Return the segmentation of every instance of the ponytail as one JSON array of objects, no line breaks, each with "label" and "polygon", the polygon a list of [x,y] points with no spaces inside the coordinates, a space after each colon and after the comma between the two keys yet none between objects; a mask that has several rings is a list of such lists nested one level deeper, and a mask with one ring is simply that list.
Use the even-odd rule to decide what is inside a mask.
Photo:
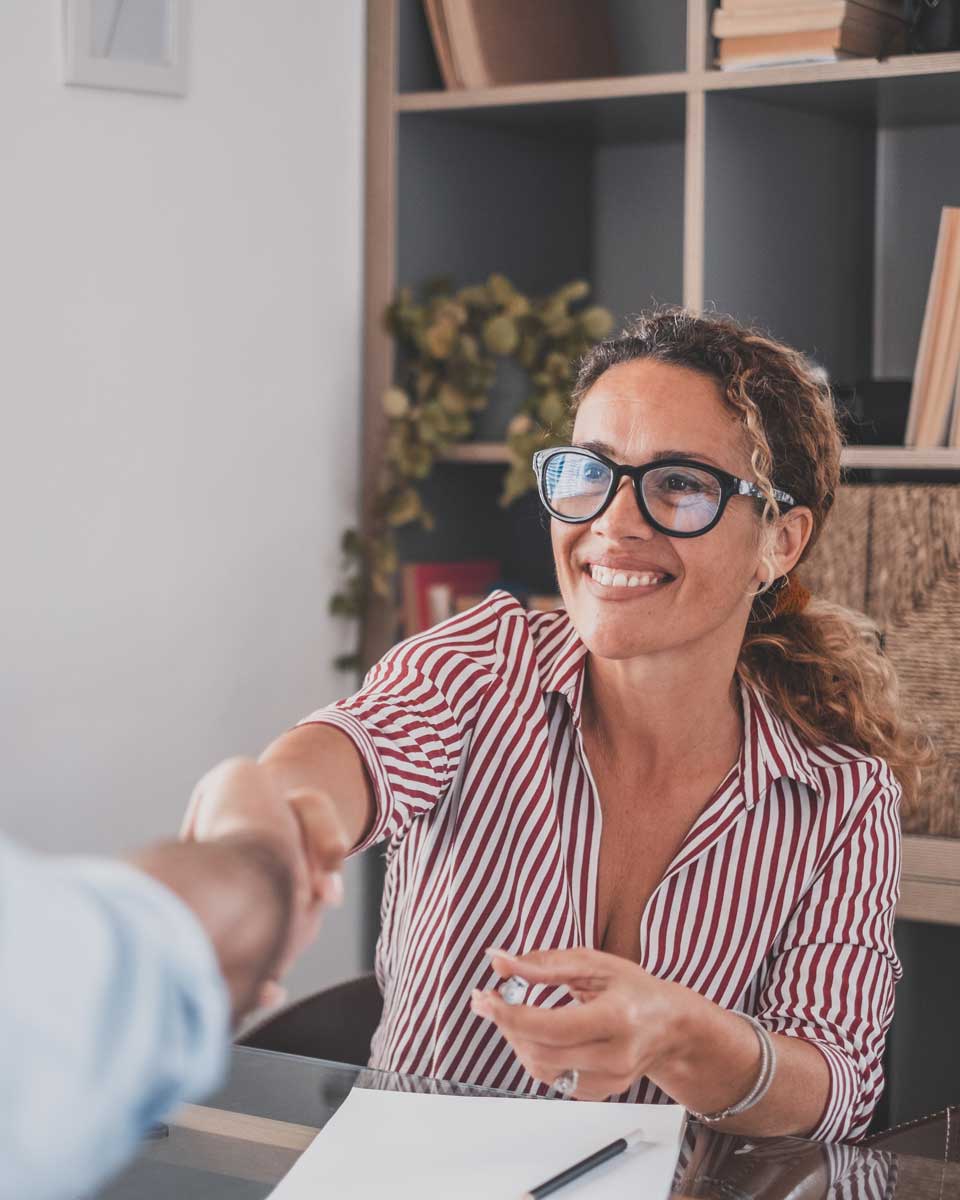
[{"label": "ponytail", "polygon": [[740,654],[738,672],[790,722],[800,737],[812,747],[827,742],[841,743],[885,760],[902,786],[905,812],[911,812],[918,798],[922,769],[934,760],[928,739],[902,717],[896,673],[882,652],[880,629],[866,615],[822,599],[813,598],[799,610],[757,611],[762,596],[755,602]]}]

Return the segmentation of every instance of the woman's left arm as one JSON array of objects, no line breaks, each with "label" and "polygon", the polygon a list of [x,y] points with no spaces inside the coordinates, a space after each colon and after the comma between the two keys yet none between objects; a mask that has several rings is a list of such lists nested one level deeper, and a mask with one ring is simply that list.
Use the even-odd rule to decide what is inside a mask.
[{"label": "woman's left arm", "polygon": [[[765,1096],[753,1107],[715,1127],[757,1136],[796,1134],[831,1141],[855,1138],[865,1131],[882,1088],[882,1054],[900,968],[894,947],[893,926],[900,875],[899,788],[883,765],[866,783],[806,891],[777,935],[763,969],[754,1014],[771,1036],[777,1059],[775,1075]],[[549,1008],[507,1006],[496,993],[475,993],[474,1010],[496,1022],[534,1078],[550,1083],[572,1067],[579,1072],[578,1098],[599,1099],[622,1093],[641,1077],[648,1077],[673,1099],[699,1113],[717,1113],[745,1098],[758,1080],[761,1067],[761,1043],[749,1022],[684,986],[655,978],[633,962],[593,950],[541,951],[515,958],[494,954],[494,968],[504,977],[517,974],[531,983],[567,987],[580,1003]]]},{"label": "woman's left arm", "polygon": [[[494,1020],[532,1076],[551,1085],[563,1072],[576,1068],[578,1075],[577,1098],[598,1100],[622,1093],[645,1075],[675,1101],[698,1113],[715,1113],[734,1105],[750,1092],[760,1073],[761,1053],[759,1039],[751,1024],[688,988],[657,979],[627,959],[593,950],[540,951],[518,957],[495,953],[492,966],[502,976],[518,975],[531,984],[566,985],[580,1003],[550,1009],[524,1005],[510,1007],[496,992],[474,993],[473,1010]],[[771,1035],[777,1057],[776,1073],[764,1098],[746,1113],[717,1123],[714,1128],[760,1136],[807,1134],[815,1128],[827,1103],[830,1083],[826,1062],[817,1048],[795,1038]]]}]

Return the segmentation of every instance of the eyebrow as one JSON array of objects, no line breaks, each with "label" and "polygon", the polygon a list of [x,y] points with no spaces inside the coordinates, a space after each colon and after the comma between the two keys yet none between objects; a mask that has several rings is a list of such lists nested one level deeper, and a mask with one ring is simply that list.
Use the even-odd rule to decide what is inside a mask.
[{"label": "eyebrow", "polygon": [[[655,452],[651,457],[652,462],[659,461],[664,459],[683,458],[706,462],[715,466],[722,470],[727,471],[719,462],[703,452],[674,448]],[[619,462],[621,461],[615,449],[603,441],[586,441],[572,443],[577,447],[593,451]]]}]

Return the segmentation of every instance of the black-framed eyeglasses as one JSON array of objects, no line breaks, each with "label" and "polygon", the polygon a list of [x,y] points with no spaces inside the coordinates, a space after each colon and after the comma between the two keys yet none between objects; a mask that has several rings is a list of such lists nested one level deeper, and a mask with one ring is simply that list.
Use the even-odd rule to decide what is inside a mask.
[{"label": "black-framed eyeglasses", "polygon": [[[632,480],[637,503],[647,523],[660,532],[672,537],[693,537],[705,534],[718,523],[730,498],[739,495],[763,501],[766,497],[757,484],[739,478],[711,465],[687,458],[661,459],[639,467],[617,464],[598,452],[578,447],[558,447],[539,451],[533,455],[533,466],[542,503],[551,516],[566,523],[577,524],[594,520],[610,505],[624,476]],[[793,507],[797,502],[787,493],[774,487],[773,496],[781,507]]]}]

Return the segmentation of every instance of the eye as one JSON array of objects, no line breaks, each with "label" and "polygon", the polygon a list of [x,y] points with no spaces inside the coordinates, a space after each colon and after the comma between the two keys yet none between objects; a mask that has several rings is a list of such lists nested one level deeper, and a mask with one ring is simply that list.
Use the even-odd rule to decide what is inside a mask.
[{"label": "eye", "polygon": [[695,494],[704,491],[704,484],[698,477],[683,473],[673,472],[663,477],[661,485],[666,491],[683,494]]},{"label": "eye", "polygon": [[589,482],[598,482],[606,476],[606,469],[603,464],[590,461],[586,461],[583,466],[582,473],[584,479]]}]

